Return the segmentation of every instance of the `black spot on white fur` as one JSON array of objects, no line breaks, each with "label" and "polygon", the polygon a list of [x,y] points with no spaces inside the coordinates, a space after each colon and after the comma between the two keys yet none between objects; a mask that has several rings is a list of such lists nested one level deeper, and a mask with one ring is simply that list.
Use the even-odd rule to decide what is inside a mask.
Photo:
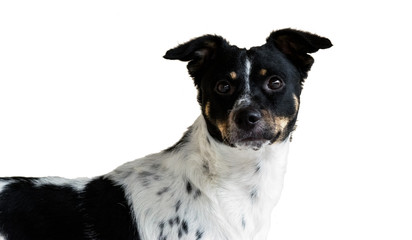
[{"label": "black spot on white fur", "polygon": [[183,220],[182,223],[181,227],[182,227],[183,232],[186,234],[188,234],[189,229],[188,228],[188,224],[186,220]]},{"label": "black spot on white fur", "polygon": [[186,187],[187,193],[190,194],[191,194],[192,190],[192,186],[190,182],[187,182]]},{"label": "black spot on white fur", "polygon": [[250,198],[252,201],[252,202],[256,199],[257,195],[257,190],[255,187],[250,193]]},{"label": "black spot on white fur", "polygon": [[260,165],[257,165],[255,171],[255,173],[259,173],[260,171],[260,167],[261,169]]},{"label": "black spot on white fur", "polygon": [[202,237],[204,232],[203,231],[197,230],[195,236],[196,236],[196,240],[200,240]]},{"label": "black spot on white fur", "polygon": [[210,175],[210,172],[209,161],[205,160],[203,160],[202,169],[203,167],[203,173],[206,175]]},{"label": "black spot on white fur", "polygon": [[160,164],[152,164],[150,168],[151,168],[151,170],[155,171],[155,172],[159,170],[160,168]]},{"label": "black spot on white fur", "polygon": [[143,171],[139,173],[138,176],[141,182],[141,183],[144,187],[148,187],[149,186],[151,182],[151,177],[155,174],[152,172],[147,171]]},{"label": "black spot on white fur", "polygon": [[198,188],[195,192],[193,197],[195,198],[193,199],[196,199],[200,197],[202,193],[201,192]]},{"label": "black spot on white fur", "polygon": [[181,221],[180,222],[180,217],[178,216],[176,216],[174,220],[175,224],[179,225]]},{"label": "black spot on white fur", "polygon": [[188,224],[186,220],[183,220],[178,230],[178,237],[179,239],[184,235],[182,234],[187,235],[189,233],[189,229]]},{"label": "black spot on white fur", "polygon": [[195,199],[199,198],[202,194],[200,190],[201,189],[198,189],[194,188],[192,184],[188,181],[187,180],[186,187],[186,191],[188,195],[191,195],[193,192],[193,198]]},{"label": "black spot on white fur", "polygon": [[177,213],[179,210],[182,203],[181,204],[181,200],[177,200],[179,201],[175,204],[175,212]]},{"label": "black spot on white fur", "polygon": [[243,214],[241,221],[242,229],[245,229],[246,225],[246,221],[244,216]]},{"label": "black spot on white fur", "polygon": [[167,235],[164,235],[164,233],[165,223],[163,222],[162,221],[159,225],[160,232],[159,237],[158,239],[161,240],[165,240],[167,239]]},{"label": "black spot on white fur", "polygon": [[159,192],[158,190],[157,195],[159,195],[159,196],[169,191],[171,189],[169,187],[166,187],[162,188]]},{"label": "black spot on white fur", "polygon": [[170,227],[173,227],[174,223],[174,219],[169,219],[169,221],[168,222]]}]

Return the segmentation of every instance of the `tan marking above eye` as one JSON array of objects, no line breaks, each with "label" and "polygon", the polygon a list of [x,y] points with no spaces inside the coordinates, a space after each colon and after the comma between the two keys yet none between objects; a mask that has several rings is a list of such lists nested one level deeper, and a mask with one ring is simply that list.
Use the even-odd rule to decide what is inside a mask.
[{"label": "tan marking above eye", "polygon": [[232,71],[231,73],[230,71],[230,76],[233,80],[237,78],[237,76],[236,72]]},{"label": "tan marking above eye", "polygon": [[259,73],[261,76],[265,76],[267,72],[267,70],[263,68],[259,71]]}]

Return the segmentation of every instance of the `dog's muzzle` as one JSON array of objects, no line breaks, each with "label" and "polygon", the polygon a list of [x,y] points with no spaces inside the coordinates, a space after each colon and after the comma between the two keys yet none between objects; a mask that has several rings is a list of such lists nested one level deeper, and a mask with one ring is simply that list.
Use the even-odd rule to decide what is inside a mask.
[{"label": "dog's muzzle", "polygon": [[264,114],[259,108],[251,106],[246,106],[235,109],[233,109],[229,117],[229,132],[228,130],[230,144],[236,147],[258,149],[262,146],[271,142],[274,137],[275,128],[274,130],[273,127],[274,125],[270,122],[270,118],[264,116]]}]

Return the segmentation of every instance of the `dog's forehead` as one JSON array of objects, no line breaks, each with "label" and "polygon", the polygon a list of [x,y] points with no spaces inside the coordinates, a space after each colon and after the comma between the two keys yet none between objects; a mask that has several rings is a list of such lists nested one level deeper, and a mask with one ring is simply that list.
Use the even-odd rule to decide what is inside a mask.
[{"label": "dog's forehead", "polygon": [[230,53],[226,56],[225,61],[230,62],[225,66],[231,66],[225,69],[229,74],[232,79],[245,80],[249,80],[253,81],[255,78],[252,76],[264,76],[270,74],[274,72],[278,73],[289,74],[295,71],[296,69],[287,58],[284,54],[275,47],[264,44],[265,45],[249,48],[251,49],[241,49],[237,48],[231,49]]},{"label": "dog's forehead", "polygon": [[232,46],[231,48],[224,52],[220,58],[221,58],[221,62],[217,63],[225,69],[223,70],[230,71],[234,71],[240,76],[241,71],[244,67],[245,62],[247,59],[247,51],[246,49],[242,49],[235,46]]},{"label": "dog's forehead", "polygon": [[248,59],[250,59],[252,63],[252,66],[257,73],[264,75],[270,71],[280,72],[283,71],[292,71],[297,69],[293,65],[283,53],[273,46],[269,46],[266,44],[261,46],[252,48],[247,51]]}]

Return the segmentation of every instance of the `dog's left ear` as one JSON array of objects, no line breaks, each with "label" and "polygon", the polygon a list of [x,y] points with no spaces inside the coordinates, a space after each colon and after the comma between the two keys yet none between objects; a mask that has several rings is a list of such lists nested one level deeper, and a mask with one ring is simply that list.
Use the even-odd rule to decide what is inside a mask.
[{"label": "dog's left ear", "polygon": [[200,37],[193,39],[174,48],[167,51],[164,57],[166,59],[174,60],[189,61],[187,67],[191,76],[195,81],[195,85],[199,84],[197,77],[202,70],[206,67],[209,62],[213,60],[220,49],[225,46],[228,46],[229,44],[226,40],[219,36],[213,35],[205,35]]},{"label": "dog's left ear", "polygon": [[332,43],[329,39],[310,33],[292,29],[281,29],[283,30],[273,31],[267,39],[267,44],[273,44],[291,60],[293,64],[299,68],[302,74],[303,79],[307,78],[307,74],[314,62],[314,59],[307,53],[312,53],[316,52],[320,49],[324,49],[332,47]]}]

